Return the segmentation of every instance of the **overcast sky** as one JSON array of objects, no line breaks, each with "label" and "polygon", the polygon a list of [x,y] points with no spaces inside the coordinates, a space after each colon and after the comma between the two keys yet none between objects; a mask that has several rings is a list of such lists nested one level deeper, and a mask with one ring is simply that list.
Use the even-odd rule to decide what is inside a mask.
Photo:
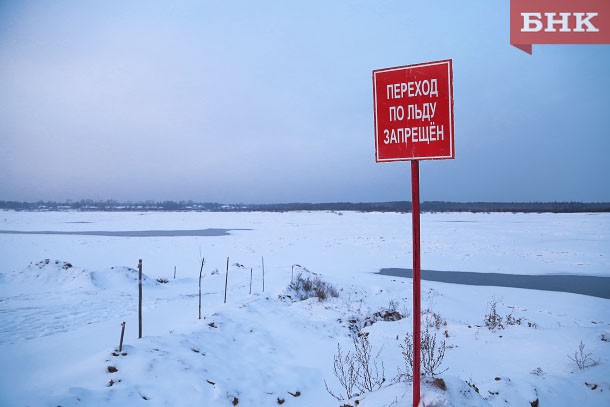
[{"label": "overcast sky", "polygon": [[610,201],[610,45],[534,45],[533,57],[509,45],[509,1],[299,1],[58,1],[0,1],[0,200],[114,199],[119,200],[186,200],[248,203],[410,200],[410,172],[408,162],[375,164],[371,73],[373,69],[444,59],[453,59],[455,111],[455,160],[421,162],[421,200],[482,201]]}]

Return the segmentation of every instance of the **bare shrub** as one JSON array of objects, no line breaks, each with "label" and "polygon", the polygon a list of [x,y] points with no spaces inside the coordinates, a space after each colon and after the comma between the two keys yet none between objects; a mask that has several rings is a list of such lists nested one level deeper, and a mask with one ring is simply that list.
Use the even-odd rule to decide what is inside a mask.
[{"label": "bare shrub", "polygon": [[446,342],[444,339],[437,345],[437,340],[436,333],[430,332],[428,328],[425,328],[422,334],[421,349],[421,371],[424,376],[436,376],[445,372],[447,368],[440,370],[444,357],[446,349]]},{"label": "bare shrub", "polygon": [[356,394],[354,393],[359,374],[359,366],[357,365],[355,356],[349,351],[344,355],[340,344],[337,344],[337,353],[334,355],[333,372],[345,392],[345,396],[341,391],[335,394],[329,387],[325,380],[325,385],[327,392],[337,400],[351,399]]},{"label": "bare shrub", "polygon": [[314,287],[312,287],[316,297],[321,301],[325,300],[330,297],[338,297],[338,292],[336,288],[330,284],[324,281],[319,277],[316,276],[312,283]]},{"label": "bare shrub", "polygon": [[424,320],[426,325],[431,328],[434,328],[438,330],[442,327],[447,325],[446,321],[440,314],[429,309],[423,311],[425,316]]},{"label": "bare shrub", "polygon": [[575,362],[579,370],[584,370],[585,368],[597,365],[599,362],[592,358],[592,353],[585,353],[584,349],[585,345],[581,340],[580,342],[578,350],[574,352],[574,357],[568,356],[569,359]]},{"label": "bare shrub", "polygon": [[296,301],[301,301],[310,298],[316,297],[321,301],[325,300],[332,297],[338,297],[339,294],[337,289],[329,283],[323,280],[318,275],[310,276],[305,276],[300,272],[290,284],[289,287],[295,293]]},{"label": "bare shrub", "polygon": [[530,321],[523,317],[515,317],[513,314],[515,310],[515,306],[505,306],[510,309],[510,314],[503,316],[498,311],[498,305],[503,300],[493,297],[488,303],[487,311],[484,317],[484,325],[489,329],[493,331],[497,329],[504,329],[508,326],[523,325],[527,324],[527,327],[536,329],[539,326],[534,322]]},{"label": "bare shrub", "polygon": [[[449,369],[441,369],[446,349],[446,340],[437,341],[437,337],[435,332],[431,332],[427,324],[421,334],[420,359],[420,372],[421,376],[429,376],[434,377],[443,373]],[[400,344],[402,351],[403,359],[405,366],[405,371],[399,370],[397,380],[403,380],[410,381],[413,379],[414,357],[414,347],[413,336],[410,332],[405,337],[404,342]]]},{"label": "bare shrub", "polygon": [[404,342],[399,345],[402,350],[403,360],[405,367],[404,371],[399,368],[398,377],[395,379],[398,381],[413,381],[413,366],[414,360],[413,356],[414,352],[413,341],[413,336],[410,332],[405,337]]},{"label": "bare shrub", "polygon": [[512,326],[516,325],[520,325],[524,322],[524,318],[518,317],[514,317],[513,314],[515,310],[516,306],[506,306],[511,310],[509,314],[506,317],[506,324]]},{"label": "bare shrub", "polygon": [[494,297],[488,302],[488,309],[484,317],[484,325],[489,329],[493,331],[497,329],[504,329],[503,320],[502,315],[501,317],[497,311],[497,304],[502,300],[499,300]]},{"label": "bare shrub", "polygon": [[373,355],[372,346],[369,341],[367,332],[362,332],[353,337],[353,344],[354,348],[353,352],[348,352],[344,354],[340,344],[337,345],[337,352],[334,356],[333,361],[333,372],[344,390],[337,393],[333,392],[325,381],[325,386],[328,393],[338,400],[350,399],[353,397],[366,392],[371,392],[380,389],[385,382],[383,362],[380,369],[377,361],[381,350],[375,355]]},{"label": "bare shrub", "polygon": [[377,361],[381,349],[373,358],[372,351],[372,346],[369,341],[367,332],[362,332],[353,338],[355,350],[355,355],[358,366],[359,365],[357,385],[358,389],[362,393],[366,391],[371,392],[380,389],[385,381],[383,361],[381,364],[381,373]]},{"label": "bare shrub", "polygon": [[[293,282],[294,287],[291,287],[298,291],[299,287],[299,282],[304,292],[309,292],[313,291],[314,287],[314,285],[313,280],[309,278],[304,278],[301,274],[297,274],[297,282],[295,285]],[[319,281],[318,277],[315,278]]]}]

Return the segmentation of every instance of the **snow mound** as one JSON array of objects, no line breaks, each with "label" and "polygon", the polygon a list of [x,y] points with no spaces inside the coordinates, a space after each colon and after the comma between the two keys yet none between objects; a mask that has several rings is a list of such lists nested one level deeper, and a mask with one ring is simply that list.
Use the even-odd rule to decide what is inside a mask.
[{"label": "snow mound", "polygon": [[[491,407],[490,403],[486,400],[472,387],[462,380],[453,376],[445,375],[441,378],[426,378],[421,381],[421,388],[420,407],[453,407],[457,406],[480,407]],[[394,400],[396,404],[390,405],[411,405],[412,395],[412,383],[406,383],[402,382],[387,386],[375,392],[365,394],[359,401],[357,405],[360,407],[369,407],[387,405],[387,400]],[[355,400],[354,403],[346,403],[346,405],[356,405]]]},{"label": "snow mound", "polygon": [[[113,267],[104,270],[92,271],[78,267],[67,261],[59,260],[44,259],[35,263],[31,263],[25,268],[20,271],[5,273],[0,279],[0,283],[5,282],[27,284],[35,287],[48,289],[61,288],[67,290],[77,289],[82,290],[109,289],[115,289],[119,291],[130,290],[133,285],[138,283],[138,270],[123,266]],[[153,286],[158,285],[157,281],[148,278],[144,273],[142,277],[144,286]]]},{"label": "snow mound", "polygon": [[[134,284],[138,284],[138,270],[124,266],[116,266],[104,270],[91,272],[91,279],[95,286],[102,289],[115,289],[119,291],[132,290],[131,288]],[[144,274],[142,274],[143,286],[153,286],[158,285],[157,281],[153,280]]]},{"label": "snow mound", "polygon": [[25,268],[20,271],[15,271],[5,274],[4,280],[15,283],[25,283],[50,289],[59,287],[67,289],[89,289],[94,288],[90,277],[90,273],[81,268],[73,266],[70,262],[55,260],[45,259],[35,263],[31,263]]}]

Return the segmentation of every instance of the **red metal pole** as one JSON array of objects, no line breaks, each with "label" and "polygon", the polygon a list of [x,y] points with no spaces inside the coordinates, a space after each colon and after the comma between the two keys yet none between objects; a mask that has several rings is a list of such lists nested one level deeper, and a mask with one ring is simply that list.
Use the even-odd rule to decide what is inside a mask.
[{"label": "red metal pole", "polygon": [[420,358],[421,336],[421,301],[420,294],[421,290],[420,249],[420,209],[419,186],[419,161],[411,160],[412,196],[412,222],[413,236],[412,240],[413,248],[413,271],[412,275],[413,285],[413,356],[414,360],[413,367],[413,407],[418,407],[420,398]]}]

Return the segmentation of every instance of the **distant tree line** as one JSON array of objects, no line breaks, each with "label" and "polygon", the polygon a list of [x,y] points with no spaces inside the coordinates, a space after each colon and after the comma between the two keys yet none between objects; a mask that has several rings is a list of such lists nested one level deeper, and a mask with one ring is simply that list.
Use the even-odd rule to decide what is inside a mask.
[{"label": "distant tree line", "polygon": [[422,203],[422,210],[426,212],[471,212],[475,213],[484,212],[510,212],[515,213],[519,212],[528,213],[539,213],[543,212],[560,213],[599,212],[610,212],[610,202],[511,202],[453,202],[431,201]]},{"label": "distant tree line", "polygon": [[[292,203],[270,204],[238,204],[206,203],[187,201],[164,201],[120,202],[113,200],[96,201],[92,200],[58,202],[50,201],[27,202],[17,201],[0,201],[0,210],[31,211],[202,211],[225,212],[269,211],[274,212],[303,211],[349,211],[372,212],[411,212],[411,205],[410,201],[376,202],[366,202],[356,203],[346,202],[324,203]],[[539,213],[543,212],[562,213],[593,212],[610,212],[610,202],[593,203],[589,202],[462,202],[428,201],[420,205],[422,212],[470,212],[475,213],[488,212]]]}]

